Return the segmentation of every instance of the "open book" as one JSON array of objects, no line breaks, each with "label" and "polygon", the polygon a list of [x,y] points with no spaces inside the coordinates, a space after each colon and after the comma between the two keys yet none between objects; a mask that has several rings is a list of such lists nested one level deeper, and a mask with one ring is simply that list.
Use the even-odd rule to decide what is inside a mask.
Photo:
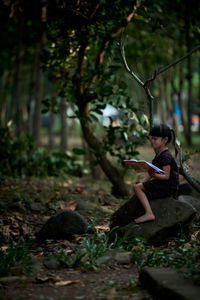
[{"label": "open book", "polygon": [[162,174],[166,173],[161,169],[150,163],[144,160],[139,160],[132,159],[128,160],[124,160],[125,163],[129,165],[134,169],[139,172],[147,172],[153,168],[157,172],[161,174]]}]

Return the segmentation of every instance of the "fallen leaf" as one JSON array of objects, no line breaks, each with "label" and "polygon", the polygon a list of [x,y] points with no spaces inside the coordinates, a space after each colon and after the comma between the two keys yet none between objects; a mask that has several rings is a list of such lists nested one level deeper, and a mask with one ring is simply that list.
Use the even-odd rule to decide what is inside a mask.
[{"label": "fallen leaf", "polygon": [[78,202],[76,201],[74,201],[67,204],[67,205],[63,203],[60,204],[60,208],[63,210],[68,209],[75,210]]},{"label": "fallen leaf", "polygon": [[106,225],[96,225],[98,226],[94,226],[96,230],[104,230],[102,231],[109,232],[110,231],[110,227]]},{"label": "fallen leaf", "polygon": [[14,222],[11,224],[11,228],[19,228],[20,226],[18,222]]},{"label": "fallen leaf", "polygon": [[23,221],[23,218],[20,216],[16,216],[16,219],[19,221]]},{"label": "fallen leaf", "polygon": [[7,250],[8,248],[8,246],[4,246],[0,247],[0,248],[3,252]]},{"label": "fallen leaf", "polygon": [[36,277],[35,279],[36,283],[45,283],[53,280],[52,277]]},{"label": "fallen leaf", "polygon": [[63,286],[75,284],[79,282],[79,280],[68,280],[64,281],[60,281],[55,283],[56,286]]}]

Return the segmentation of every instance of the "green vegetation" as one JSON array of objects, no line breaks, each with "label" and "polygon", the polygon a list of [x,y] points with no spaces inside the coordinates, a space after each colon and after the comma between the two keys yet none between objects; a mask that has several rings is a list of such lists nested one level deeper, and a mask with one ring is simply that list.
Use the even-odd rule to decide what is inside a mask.
[{"label": "green vegetation", "polygon": [[[0,142],[1,146],[0,153],[0,176],[4,177],[8,176],[15,177],[27,177],[36,176],[40,177],[51,176],[57,176],[63,174],[79,175],[79,176],[83,174],[83,162],[76,158],[74,154],[69,152],[61,153],[63,152],[51,152],[43,148],[36,147],[32,137],[28,135],[20,136],[16,137],[13,132],[12,128],[6,127],[4,128],[0,128]],[[74,152],[77,154],[77,151]]]},{"label": "green vegetation", "polygon": [[7,246],[3,246],[2,240],[2,236],[1,238],[0,245],[0,277],[7,276],[16,275],[20,275],[29,274],[31,271],[32,265],[33,263],[30,254],[30,242],[24,242],[20,240],[16,241],[18,242],[11,241]]}]

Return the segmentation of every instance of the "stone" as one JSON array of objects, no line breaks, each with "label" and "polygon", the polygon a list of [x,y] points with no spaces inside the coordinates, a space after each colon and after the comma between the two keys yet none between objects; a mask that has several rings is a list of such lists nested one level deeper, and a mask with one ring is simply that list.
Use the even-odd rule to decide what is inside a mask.
[{"label": "stone", "polygon": [[25,282],[27,281],[27,277],[25,276],[10,276],[6,277],[0,277],[0,284],[7,286],[8,286],[20,283]]},{"label": "stone", "polygon": [[32,202],[34,203],[30,203],[30,209],[36,213],[38,213],[42,211],[43,211],[44,208],[43,207],[41,203]]},{"label": "stone", "polygon": [[114,262],[116,262],[119,264],[129,264],[131,263],[133,259],[133,255],[131,251],[126,251],[122,249],[109,249],[105,254],[97,259],[96,260],[96,264],[98,265],[105,264],[109,265],[113,265]]},{"label": "stone", "polygon": [[192,195],[193,191],[193,190],[192,186],[188,183],[183,183],[179,185],[178,194],[179,195]]},{"label": "stone", "polygon": [[189,204],[190,205],[199,213],[200,213],[200,196],[199,198],[188,195],[182,195],[178,197],[178,200]]},{"label": "stone", "polygon": [[52,257],[50,258],[45,259],[44,263],[43,263],[46,268],[50,269],[54,269],[54,270],[59,268],[60,267],[60,263],[59,262],[56,258]]},{"label": "stone", "polygon": [[146,267],[148,268],[144,268],[140,274],[139,279],[143,288],[147,289],[152,295],[154,299],[159,299],[166,300],[170,299],[185,300],[199,300],[200,296],[200,287],[193,285],[190,281],[183,278],[180,273],[174,270],[170,269],[150,267]]},{"label": "stone", "polygon": [[43,226],[40,231],[35,234],[38,241],[42,241],[46,239],[71,239],[73,235],[78,234],[82,234],[86,233],[89,228],[88,224],[80,214],[74,211],[67,209],[68,210],[63,210],[50,218]]},{"label": "stone", "polygon": [[169,197],[162,199],[157,199],[150,202],[151,206],[156,218],[155,221],[138,224],[134,223],[134,219],[142,215],[144,212],[143,208],[136,196],[135,195],[118,209],[112,216],[110,222],[110,226],[112,233],[110,237],[110,242],[114,239],[117,233],[118,238],[124,238],[127,240],[131,240],[136,237],[140,237],[144,238],[149,242],[153,244],[160,244],[163,242],[165,242],[167,237],[173,236],[181,230],[181,225],[186,225],[189,221],[193,219],[196,213],[194,208],[189,204],[182,201],[177,200],[171,197]]}]

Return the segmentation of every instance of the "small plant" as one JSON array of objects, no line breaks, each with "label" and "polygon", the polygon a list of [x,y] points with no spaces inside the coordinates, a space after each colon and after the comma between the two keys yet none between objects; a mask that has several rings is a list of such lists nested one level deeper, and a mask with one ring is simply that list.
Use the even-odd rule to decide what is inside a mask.
[{"label": "small plant", "polygon": [[25,177],[36,176],[40,177],[51,176],[57,176],[61,174],[70,174],[79,176],[83,174],[83,163],[70,153],[53,152],[51,153],[43,148],[39,148],[35,145],[32,137],[27,135],[15,136],[11,127],[7,127],[3,128],[0,128],[0,142],[1,146],[0,151],[0,176]]},{"label": "small plant", "polygon": [[0,247],[0,255],[1,259],[0,268],[0,276],[16,275],[16,273],[21,272],[25,272],[26,273],[30,271],[31,269],[31,260],[29,254],[29,243],[27,242],[21,242],[20,240],[17,242],[10,242],[7,247]]},{"label": "small plant", "polygon": [[188,249],[184,247],[186,241],[182,240],[177,241],[167,248],[155,248],[149,245],[143,240],[139,239],[135,239],[133,243],[132,249],[134,261],[140,272],[145,266],[152,267],[156,267],[160,266],[165,267],[170,267],[181,271],[187,277],[192,279],[195,284],[200,285],[200,254],[198,245],[192,245]]}]

